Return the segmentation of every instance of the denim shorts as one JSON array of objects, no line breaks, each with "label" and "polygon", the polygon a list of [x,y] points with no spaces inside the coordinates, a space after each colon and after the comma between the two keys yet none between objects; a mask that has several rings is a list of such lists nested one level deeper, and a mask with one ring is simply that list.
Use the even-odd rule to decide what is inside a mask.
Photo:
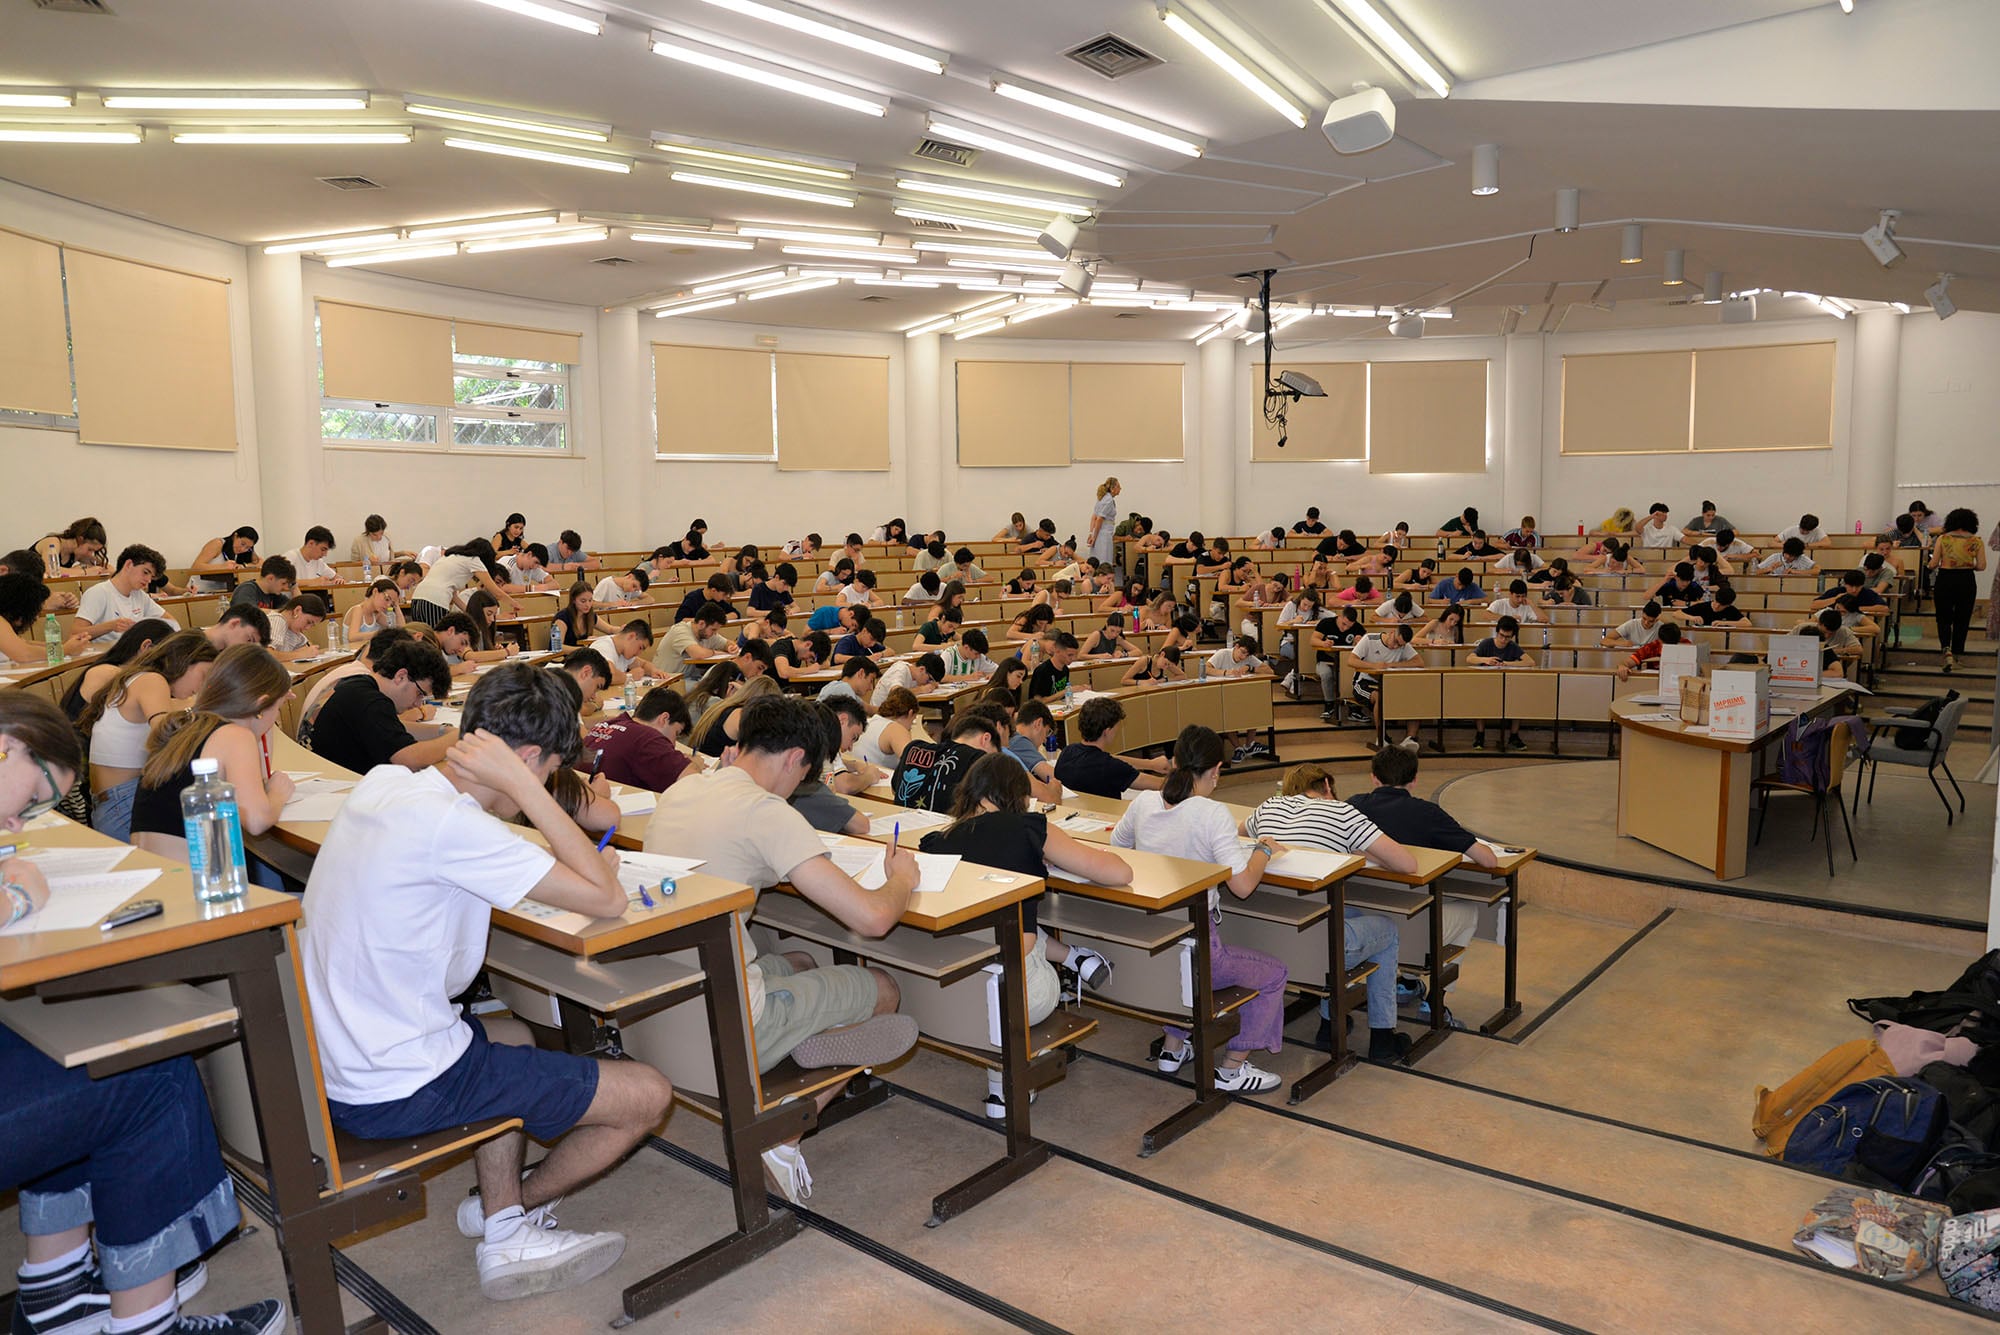
[{"label": "denim shorts", "polygon": [[597,1088],[599,1071],[596,1059],[524,1046],[490,1043],[477,1017],[468,1017],[473,1040],[454,1064],[426,1085],[398,1100],[357,1106],[328,1099],[331,1118],[341,1130],[360,1138],[375,1140],[403,1138],[494,1118],[520,1117],[528,1134],[541,1142],[555,1139],[573,1128],[588,1109]]}]

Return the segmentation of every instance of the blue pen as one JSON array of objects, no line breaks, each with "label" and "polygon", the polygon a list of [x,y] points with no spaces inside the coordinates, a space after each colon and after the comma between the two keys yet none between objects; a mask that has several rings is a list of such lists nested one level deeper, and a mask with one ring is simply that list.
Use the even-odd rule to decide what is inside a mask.
[{"label": "blue pen", "polygon": [[892,838],[890,848],[891,852],[895,851],[899,842],[900,832],[900,820],[898,819],[892,826]]},{"label": "blue pen", "polygon": [[650,909],[656,907],[655,902],[647,890],[642,880],[639,886],[639,894],[642,905],[646,908]]},{"label": "blue pen", "polygon": [[597,851],[601,852],[608,846],[616,831],[616,825],[606,830],[597,842],[596,847]]}]

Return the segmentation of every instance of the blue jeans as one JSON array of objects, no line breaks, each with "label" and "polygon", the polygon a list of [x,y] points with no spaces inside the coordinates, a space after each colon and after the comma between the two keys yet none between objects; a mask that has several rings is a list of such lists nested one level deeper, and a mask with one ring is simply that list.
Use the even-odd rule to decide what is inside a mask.
[{"label": "blue jeans", "polygon": [[[1349,970],[1366,960],[1378,966],[1366,982],[1366,1007],[1370,1029],[1390,1029],[1397,1025],[1397,1009],[1395,988],[1398,961],[1399,933],[1396,924],[1389,918],[1354,908],[1346,908],[1344,928],[1345,963]],[[1330,1004],[1322,1001],[1321,1015],[1330,1019]]]},{"label": "blue jeans", "polygon": [[129,841],[132,811],[139,779],[135,778],[118,785],[93,798],[91,817],[92,829],[121,842]]},{"label": "blue jeans", "polygon": [[11,1030],[0,1026],[0,1187],[19,1190],[20,1228],[30,1236],[48,1236],[93,1223],[106,1287],[115,1292],[139,1287],[202,1255],[236,1227],[240,1218],[231,1183],[223,1167],[204,1089],[191,1058],[179,1057],[96,1080],[81,1068],[64,1069]]}]

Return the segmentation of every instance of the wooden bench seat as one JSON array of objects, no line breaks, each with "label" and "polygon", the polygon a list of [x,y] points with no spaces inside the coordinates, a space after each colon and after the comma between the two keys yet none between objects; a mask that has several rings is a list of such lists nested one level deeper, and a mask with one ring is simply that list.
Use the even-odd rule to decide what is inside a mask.
[{"label": "wooden bench seat", "polygon": [[761,896],[752,923],[833,950],[841,951],[906,972],[944,982],[961,978],[997,958],[998,946],[978,934],[940,935],[911,928],[897,928],[880,938],[870,938],[851,932],[808,901],[791,895],[772,893]]},{"label": "wooden bench seat", "polygon": [[562,1020],[555,1007],[555,998],[567,998],[603,1019],[614,1020],[663,1005],[676,996],[699,988],[705,976],[688,953],[680,952],[608,962],[586,959],[499,929],[490,934],[486,961],[498,995],[516,1015],[560,1029]]},{"label": "wooden bench seat", "polygon": [[473,1148],[492,1137],[523,1127],[520,1118],[496,1118],[440,1130],[422,1136],[387,1140],[363,1140],[336,1129],[332,1132],[337,1180],[349,1187],[416,1167],[435,1158]]},{"label": "wooden bench seat", "polygon": [[[1097,1030],[1099,1023],[1079,1010],[1060,1008],[1039,1024],[1030,1027],[1025,1059],[1030,1062],[1051,1051],[1075,1044]],[[926,1035],[919,1038],[919,1045],[955,1058],[991,1069],[1000,1069],[1000,1053],[994,1049],[956,1044]]]}]

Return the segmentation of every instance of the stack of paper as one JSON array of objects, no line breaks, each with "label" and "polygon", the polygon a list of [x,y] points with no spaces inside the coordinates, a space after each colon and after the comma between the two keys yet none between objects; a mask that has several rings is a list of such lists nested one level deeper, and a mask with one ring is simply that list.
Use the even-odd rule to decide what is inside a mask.
[{"label": "stack of paper", "polygon": [[628,788],[613,794],[613,799],[622,815],[636,815],[649,813],[657,809],[658,795],[648,790]]},{"label": "stack of paper", "polygon": [[910,809],[893,814],[877,815],[870,820],[870,836],[879,839],[888,839],[898,828],[905,833],[940,827],[951,823],[951,818],[947,814],[917,809]]},{"label": "stack of paper", "polygon": [[48,876],[49,900],[43,908],[1,929],[0,936],[87,929],[94,927],[106,916],[124,904],[161,874],[159,869],[123,870],[91,875]]},{"label": "stack of paper", "polygon": [[1055,821],[1056,826],[1069,833],[1076,834],[1101,833],[1107,832],[1114,827],[1115,821],[1102,815],[1085,812],[1078,812]]},{"label": "stack of paper", "polygon": [[135,851],[129,844],[110,847],[62,848],[38,849],[24,852],[21,856],[35,864],[45,877],[51,880],[67,876],[98,876],[112,871],[126,856]]}]

